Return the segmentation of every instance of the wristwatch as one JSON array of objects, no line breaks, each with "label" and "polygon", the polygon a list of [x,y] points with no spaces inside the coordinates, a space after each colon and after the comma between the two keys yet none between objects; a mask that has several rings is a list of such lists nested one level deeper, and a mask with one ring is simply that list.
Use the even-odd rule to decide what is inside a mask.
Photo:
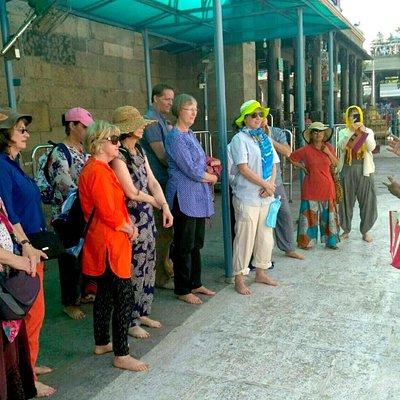
[{"label": "wristwatch", "polygon": [[25,239],[21,241],[20,244],[22,246],[26,244],[31,244],[31,242],[27,239]]}]

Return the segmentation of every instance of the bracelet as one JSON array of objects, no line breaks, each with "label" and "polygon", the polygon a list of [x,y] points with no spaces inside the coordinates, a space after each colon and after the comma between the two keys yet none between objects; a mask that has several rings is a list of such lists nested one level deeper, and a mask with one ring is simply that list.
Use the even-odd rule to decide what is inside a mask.
[{"label": "bracelet", "polygon": [[31,244],[31,242],[27,239],[25,239],[21,241],[20,244],[22,246],[26,244],[32,245]]}]

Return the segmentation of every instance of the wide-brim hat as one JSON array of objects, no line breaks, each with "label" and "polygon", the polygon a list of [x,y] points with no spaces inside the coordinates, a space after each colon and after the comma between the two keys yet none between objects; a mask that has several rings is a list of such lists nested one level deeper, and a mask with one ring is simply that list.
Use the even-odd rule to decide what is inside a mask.
[{"label": "wide-brim hat", "polygon": [[307,129],[305,129],[303,133],[303,137],[306,143],[310,143],[311,132],[314,131],[323,131],[324,133],[324,137],[323,141],[327,142],[328,141],[329,141],[332,135],[332,129],[321,122],[313,122],[313,123],[309,125]]},{"label": "wide-brim hat", "polygon": [[254,100],[250,100],[243,103],[240,108],[240,117],[236,118],[235,122],[238,127],[241,127],[246,116],[253,113],[256,109],[261,109],[261,110],[263,114],[263,118],[266,118],[269,112],[269,108],[263,107],[258,101]]},{"label": "wide-brim hat", "polygon": [[3,108],[5,109],[0,109],[0,129],[10,129],[15,126],[18,121],[18,120],[23,119],[22,118],[26,120],[27,125],[31,123],[32,121],[32,116],[28,114],[20,113],[10,108]]},{"label": "wide-brim hat", "polygon": [[123,106],[114,110],[112,117],[112,122],[120,129],[121,133],[130,133],[135,132],[138,128],[146,126],[157,122],[157,120],[153,120],[145,119],[135,107],[131,106]]}]

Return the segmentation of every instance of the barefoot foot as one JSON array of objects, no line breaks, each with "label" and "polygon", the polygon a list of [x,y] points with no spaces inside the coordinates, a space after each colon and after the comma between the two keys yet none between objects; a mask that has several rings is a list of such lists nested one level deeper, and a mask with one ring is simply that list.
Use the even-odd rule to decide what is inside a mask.
[{"label": "barefoot foot", "polygon": [[49,367],[45,366],[35,366],[34,371],[36,375],[45,375],[50,373],[53,372],[53,369]]},{"label": "barefoot foot", "polygon": [[161,328],[162,326],[162,324],[158,321],[151,319],[150,318],[146,316],[143,316],[139,318],[141,325],[143,325],[152,328]]},{"label": "barefoot foot", "polygon": [[149,364],[143,362],[134,358],[129,355],[125,355],[127,356],[118,356],[114,357],[113,363],[114,367],[126,370],[137,372],[141,372],[148,371],[149,369]]},{"label": "barefoot foot", "polygon": [[235,278],[235,289],[239,294],[246,295],[251,295],[252,292],[248,286],[246,286],[243,275],[236,275]]},{"label": "barefoot foot", "polygon": [[39,381],[35,381],[35,387],[37,391],[37,393],[36,397],[39,398],[44,397],[48,397],[53,395],[56,393],[56,389],[43,383]]},{"label": "barefoot foot", "polygon": [[198,297],[195,295],[191,293],[187,294],[178,296],[178,299],[185,302],[189,304],[194,304],[198,305],[203,304],[202,300]]},{"label": "barefoot foot", "polygon": [[349,233],[345,232],[341,234],[340,238],[341,240],[345,240],[349,239]]},{"label": "barefoot foot", "polygon": [[191,292],[194,294],[202,294],[208,296],[213,296],[217,293],[203,286],[200,287],[195,289],[194,288]]},{"label": "barefoot foot", "polygon": [[278,282],[267,275],[264,270],[258,268],[257,267],[256,272],[255,282],[273,286],[277,286],[278,284]]},{"label": "barefoot foot", "polygon": [[362,235],[362,239],[368,243],[371,243],[373,240],[372,236],[368,233],[366,233]]},{"label": "barefoot foot", "polygon": [[98,346],[96,345],[93,352],[94,352],[95,355],[102,355],[113,351],[113,346],[111,342],[106,345]]},{"label": "barefoot foot", "polygon": [[285,252],[285,256],[288,257],[301,260],[303,260],[306,258],[303,255],[293,250],[294,251],[289,251]]},{"label": "barefoot foot", "polygon": [[139,326],[132,326],[134,327],[130,327],[127,334],[135,338],[142,339],[147,339],[150,337],[150,333],[149,333],[144,329]]},{"label": "barefoot foot", "polygon": [[66,306],[63,308],[63,312],[69,316],[71,318],[75,320],[82,320],[87,315],[77,306]]}]

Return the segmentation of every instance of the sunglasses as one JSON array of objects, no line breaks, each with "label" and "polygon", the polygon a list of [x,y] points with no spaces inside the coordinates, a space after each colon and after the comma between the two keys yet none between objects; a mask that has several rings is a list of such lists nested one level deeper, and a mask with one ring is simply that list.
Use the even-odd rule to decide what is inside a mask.
[{"label": "sunglasses", "polygon": [[315,133],[324,132],[324,130],[313,129],[312,128],[311,133]]},{"label": "sunglasses", "polygon": [[25,128],[20,128],[22,129],[17,129],[17,131],[21,133],[21,134],[28,133],[28,130]]},{"label": "sunglasses", "polygon": [[262,118],[264,117],[263,112],[255,112],[251,114],[246,115],[249,116],[253,119],[257,118],[258,117]]},{"label": "sunglasses", "polygon": [[114,135],[110,136],[112,137],[107,137],[106,140],[111,142],[113,145],[117,145],[120,141],[120,136]]}]

